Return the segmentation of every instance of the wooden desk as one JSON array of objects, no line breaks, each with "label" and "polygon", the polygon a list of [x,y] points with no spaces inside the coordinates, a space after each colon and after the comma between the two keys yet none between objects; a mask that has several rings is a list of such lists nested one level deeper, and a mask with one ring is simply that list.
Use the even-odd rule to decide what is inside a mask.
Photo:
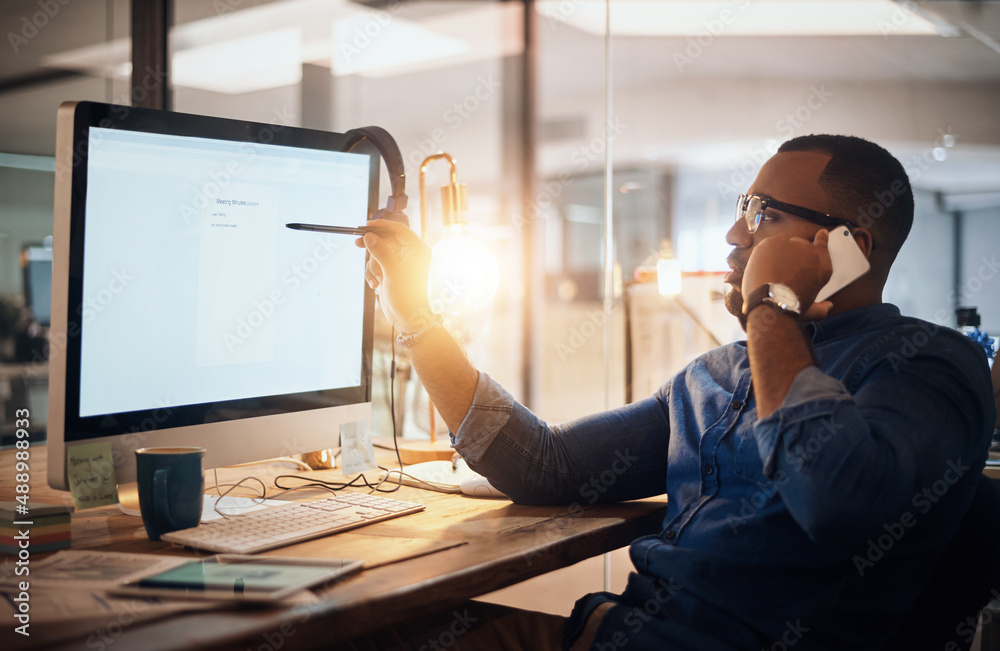
[{"label": "wooden desk", "polygon": [[[88,642],[86,637],[46,648],[72,649],[91,648],[156,650],[182,648],[245,649],[274,648],[279,639],[283,649],[317,648],[426,613],[456,606],[468,599],[626,545],[639,536],[658,531],[666,506],[666,497],[606,506],[589,506],[585,508],[517,506],[506,500],[481,499],[404,487],[389,495],[426,504],[426,511],[268,552],[275,555],[365,559],[366,570],[321,592],[319,603],[292,607],[220,610],[185,614],[158,621],[117,627],[111,644]],[[201,556],[196,552],[148,540],[139,518],[122,515],[116,505],[75,513],[72,518],[73,548]],[[69,494],[49,489],[45,477],[46,446],[31,446],[31,501],[68,504]],[[14,494],[13,449],[0,451],[0,499],[10,500]],[[319,497],[323,493],[302,491],[301,498]],[[15,624],[4,622],[3,640]],[[339,474],[335,470],[320,472],[331,478]]]}]

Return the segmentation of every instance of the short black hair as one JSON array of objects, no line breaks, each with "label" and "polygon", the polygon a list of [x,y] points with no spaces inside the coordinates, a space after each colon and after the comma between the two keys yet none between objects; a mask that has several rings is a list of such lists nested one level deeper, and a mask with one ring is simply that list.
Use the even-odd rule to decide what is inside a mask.
[{"label": "short black hair", "polygon": [[778,152],[811,151],[823,153],[831,157],[819,178],[819,183],[831,202],[831,214],[870,231],[874,242],[891,263],[908,235],[913,223],[914,206],[913,193],[908,177],[901,163],[884,148],[872,142],[855,136],[820,134],[813,134],[789,139],[779,147]]}]

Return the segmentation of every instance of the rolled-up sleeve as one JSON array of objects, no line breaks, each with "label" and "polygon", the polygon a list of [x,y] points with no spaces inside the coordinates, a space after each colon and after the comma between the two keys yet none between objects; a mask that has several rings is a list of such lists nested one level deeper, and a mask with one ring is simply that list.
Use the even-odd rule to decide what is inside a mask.
[{"label": "rolled-up sleeve", "polygon": [[487,374],[481,373],[470,410],[452,438],[453,445],[470,466],[516,502],[534,504],[593,503],[634,499],[664,493],[669,428],[663,391],[645,400],[614,410],[579,419],[557,426],[549,426],[517,401]]},{"label": "rolled-up sleeve", "polygon": [[472,463],[479,462],[485,452],[508,420],[514,403],[513,397],[486,373],[481,371],[471,407],[457,432],[451,434],[452,444],[465,460]]}]

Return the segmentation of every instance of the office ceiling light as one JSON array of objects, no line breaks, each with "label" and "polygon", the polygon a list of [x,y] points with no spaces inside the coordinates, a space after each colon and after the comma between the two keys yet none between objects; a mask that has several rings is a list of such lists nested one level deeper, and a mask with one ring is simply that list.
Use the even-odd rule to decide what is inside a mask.
[{"label": "office ceiling light", "polygon": [[509,56],[523,51],[521,26],[524,18],[520,3],[467,3],[473,8],[451,11],[423,19],[418,23],[404,18],[396,11],[366,11],[341,18],[335,22],[330,53],[331,73],[336,76],[355,74],[371,78],[383,78],[460,64]]},{"label": "office ceiling light", "polygon": [[473,49],[468,41],[447,36],[423,27],[387,12],[363,12],[337,21],[333,24],[331,62],[331,72],[337,76],[359,74],[371,77],[381,77],[399,73],[407,69],[418,69],[428,62],[463,54]]},{"label": "office ceiling light", "polygon": [[238,94],[297,84],[302,80],[302,32],[296,28],[287,28],[224,41],[210,45],[191,48],[173,54],[173,82],[181,86],[231,94]]},{"label": "office ceiling light", "polygon": [[[286,0],[256,7],[241,8],[238,3],[222,9],[209,17],[179,24],[172,28],[170,37],[174,66],[181,65],[182,73],[174,72],[173,84],[226,92],[238,87],[255,90],[293,83],[301,77],[301,71],[293,72],[289,63],[292,53],[298,54],[297,68],[304,62],[328,57],[329,26],[334,20],[357,13],[357,6],[344,0]],[[114,40],[57,53],[43,58],[43,65],[59,69],[76,70],[107,77],[127,77],[131,71],[131,38],[122,37]],[[239,41],[260,37],[261,54],[269,52],[274,60],[265,64],[260,75],[248,75],[245,71],[254,64],[238,58],[247,44]],[[293,48],[292,52],[264,49],[276,47],[284,48],[286,43]],[[210,84],[205,82],[209,72],[219,75]],[[289,30],[298,30],[298,46],[294,42]],[[231,70],[238,70],[239,78],[233,80]],[[250,53],[254,61],[258,61],[258,53]],[[231,48],[222,47],[235,40]],[[202,63],[209,67],[198,71]]]},{"label": "office ceiling light", "polygon": [[[397,2],[377,10],[347,0],[285,0],[259,6],[227,10],[210,17],[180,24],[171,30],[175,85],[229,93],[247,92],[296,84],[301,78],[301,63],[329,65],[334,76],[354,74],[378,78],[511,55],[522,51],[521,33],[522,11],[518,3],[469,4],[472,8],[451,9],[418,20],[405,17],[404,7]],[[130,74],[131,40],[126,37],[62,52],[43,58],[44,65],[59,69],[80,71],[104,77],[124,78]]]},{"label": "office ceiling light", "polygon": [[101,77],[111,78],[128,76],[131,71],[131,40],[127,38],[120,38],[113,41],[86,46],[67,51],[44,56],[41,63],[45,66],[65,70],[71,70],[91,73]]},{"label": "office ceiling light", "polygon": [[[615,0],[611,5],[611,33],[620,36],[766,36],[808,36],[873,35],[877,36],[934,35],[951,36],[957,34],[957,30],[940,19],[930,20],[914,5],[884,0]],[[603,35],[605,31],[605,2],[586,0],[579,3],[551,0],[545,0],[537,4],[539,13],[547,19],[566,23],[593,34]]]},{"label": "office ceiling light", "polygon": [[[174,29],[175,42],[172,58],[172,81],[174,85],[230,94],[237,94],[297,84],[301,79],[301,69],[303,57],[303,39],[301,30],[295,27],[253,32],[241,37],[219,39],[217,35],[202,34],[204,27],[192,23]],[[127,78],[131,73],[131,38],[121,38],[109,43],[93,45],[48,56],[43,59],[44,65],[61,69],[78,70],[112,78]],[[200,46],[183,46],[192,42],[208,42],[213,44]],[[192,34],[205,35],[204,39],[192,38]]]}]

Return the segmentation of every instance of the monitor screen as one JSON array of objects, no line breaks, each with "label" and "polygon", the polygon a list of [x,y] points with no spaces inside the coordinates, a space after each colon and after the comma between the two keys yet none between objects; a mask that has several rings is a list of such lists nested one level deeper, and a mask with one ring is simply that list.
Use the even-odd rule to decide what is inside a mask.
[{"label": "monitor screen", "polygon": [[82,102],[60,107],[57,140],[52,329],[50,333],[50,484],[64,488],[66,450],[73,444],[110,441],[120,482],[134,479],[134,449],[156,445],[200,445],[206,448],[206,466],[211,467],[339,446],[339,424],[370,420],[373,295],[364,280],[365,251],[354,245],[354,237],[286,229],[288,221],[361,226],[377,207],[378,155],[366,141],[346,152],[344,135],[290,127]]}]

